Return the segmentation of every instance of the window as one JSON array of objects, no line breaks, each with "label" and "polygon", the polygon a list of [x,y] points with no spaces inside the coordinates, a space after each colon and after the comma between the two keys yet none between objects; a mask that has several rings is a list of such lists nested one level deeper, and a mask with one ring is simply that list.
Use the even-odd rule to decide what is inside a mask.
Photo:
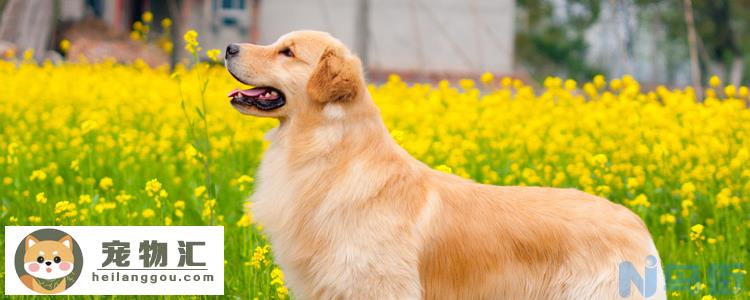
[{"label": "window", "polygon": [[221,8],[226,10],[231,9],[245,9],[245,0],[221,0]]}]

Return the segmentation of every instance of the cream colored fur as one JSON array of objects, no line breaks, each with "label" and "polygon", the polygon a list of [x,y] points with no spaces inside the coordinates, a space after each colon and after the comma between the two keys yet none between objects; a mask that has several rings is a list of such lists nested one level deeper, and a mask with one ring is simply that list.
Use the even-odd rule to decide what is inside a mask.
[{"label": "cream colored fur", "polygon": [[[239,80],[252,85],[276,87],[286,95],[287,105],[272,111],[262,111],[252,107],[236,107],[242,113],[279,119],[281,124],[266,136],[270,143],[258,171],[252,209],[257,222],[263,226],[272,244],[276,261],[284,271],[288,285],[297,299],[620,299],[618,291],[618,263],[629,260],[641,271],[647,255],[658,255],[648,230],[637,216],[622,206],[576,190],[534,187],[507,187],[484,185],[433,170],[410,156],[392,140],[366,88],[359,61],[338,41],[326,33],[302,31],[289,33],[268,47],[242,43],[240,53],[226,62],[228,70]],[[662,274],[658,295],[649,299],[666,299]],[[280,56],[280,51],[289,48],[295,57]],[[639,299],[637,289],[633,288],[633,299]]]}]

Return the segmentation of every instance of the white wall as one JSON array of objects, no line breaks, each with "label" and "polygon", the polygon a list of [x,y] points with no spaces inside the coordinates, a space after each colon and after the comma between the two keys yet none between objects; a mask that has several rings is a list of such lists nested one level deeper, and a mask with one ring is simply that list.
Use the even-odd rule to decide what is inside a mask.
[{"label": "white wall", "polygon": [[[513,69],[514,9],[516,3],[512,0],[370,0],[370,38],[368,48],[369,67],[393,71],[464,72],[477,72],[490,71],[503,74],[511,74]],[[356,50],[357,19],[357,0],[266,0],[261,2],[261,43],[271,43],[286,32],[301,29],[311,29],[328,31],[352,48]]]}]

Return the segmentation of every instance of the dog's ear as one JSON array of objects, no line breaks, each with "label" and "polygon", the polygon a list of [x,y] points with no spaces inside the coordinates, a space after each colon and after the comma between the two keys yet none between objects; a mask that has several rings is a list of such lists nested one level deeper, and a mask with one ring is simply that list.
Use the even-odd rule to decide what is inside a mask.
[{"label": "dog's ear", "polygon": [[332,47],[327,47],[320,59],[307,84],[307,92],[311,99],[317,102],[321,103],[351,100],[358,96],[359,90],[362,85],[361,64],[358,58],[339,49]]},{"label": "dog's ear", "polygon": [[29,235],[26,239],[25,244],[26,248],[25,249],[27,250],[31,248],[33,246],[39,242],[34,236]]},{"label": "dog's ear", "polygon": [[72,246],[72,238],[68,235],[67,235],[63,237],[58,241],[66,247],[69,248],[73,247]]}]

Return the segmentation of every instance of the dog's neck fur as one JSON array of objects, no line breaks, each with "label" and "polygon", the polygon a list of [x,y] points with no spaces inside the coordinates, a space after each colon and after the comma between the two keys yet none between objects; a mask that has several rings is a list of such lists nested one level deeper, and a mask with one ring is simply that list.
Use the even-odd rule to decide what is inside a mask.
[{"label": "dog's neck fur", "polygon": [[[406,154],[391,137],[380,115],[380,111],[374,103],[368,91],[360,95],[355,99],[351,99],[346,103],[328,103],[321,107],[314,109],[336,111],[330,114],[317,112],[308,114],[301,113],[293,117],[280,119],[280,125],[267,133],[266,138],[274,149],[284,148],[290,152],[289,162],[291,168],[314,161],[318,163],[325,162],[333,165],[341,163],[341,159],[345,158],[349,160],[353,157],[359,157],[367,153],[374,153],[380,155],[399,154]],[[377,152],[363,150],[374,148],[378,148]],[[361,88],[366,91],[366,87]]]}]

